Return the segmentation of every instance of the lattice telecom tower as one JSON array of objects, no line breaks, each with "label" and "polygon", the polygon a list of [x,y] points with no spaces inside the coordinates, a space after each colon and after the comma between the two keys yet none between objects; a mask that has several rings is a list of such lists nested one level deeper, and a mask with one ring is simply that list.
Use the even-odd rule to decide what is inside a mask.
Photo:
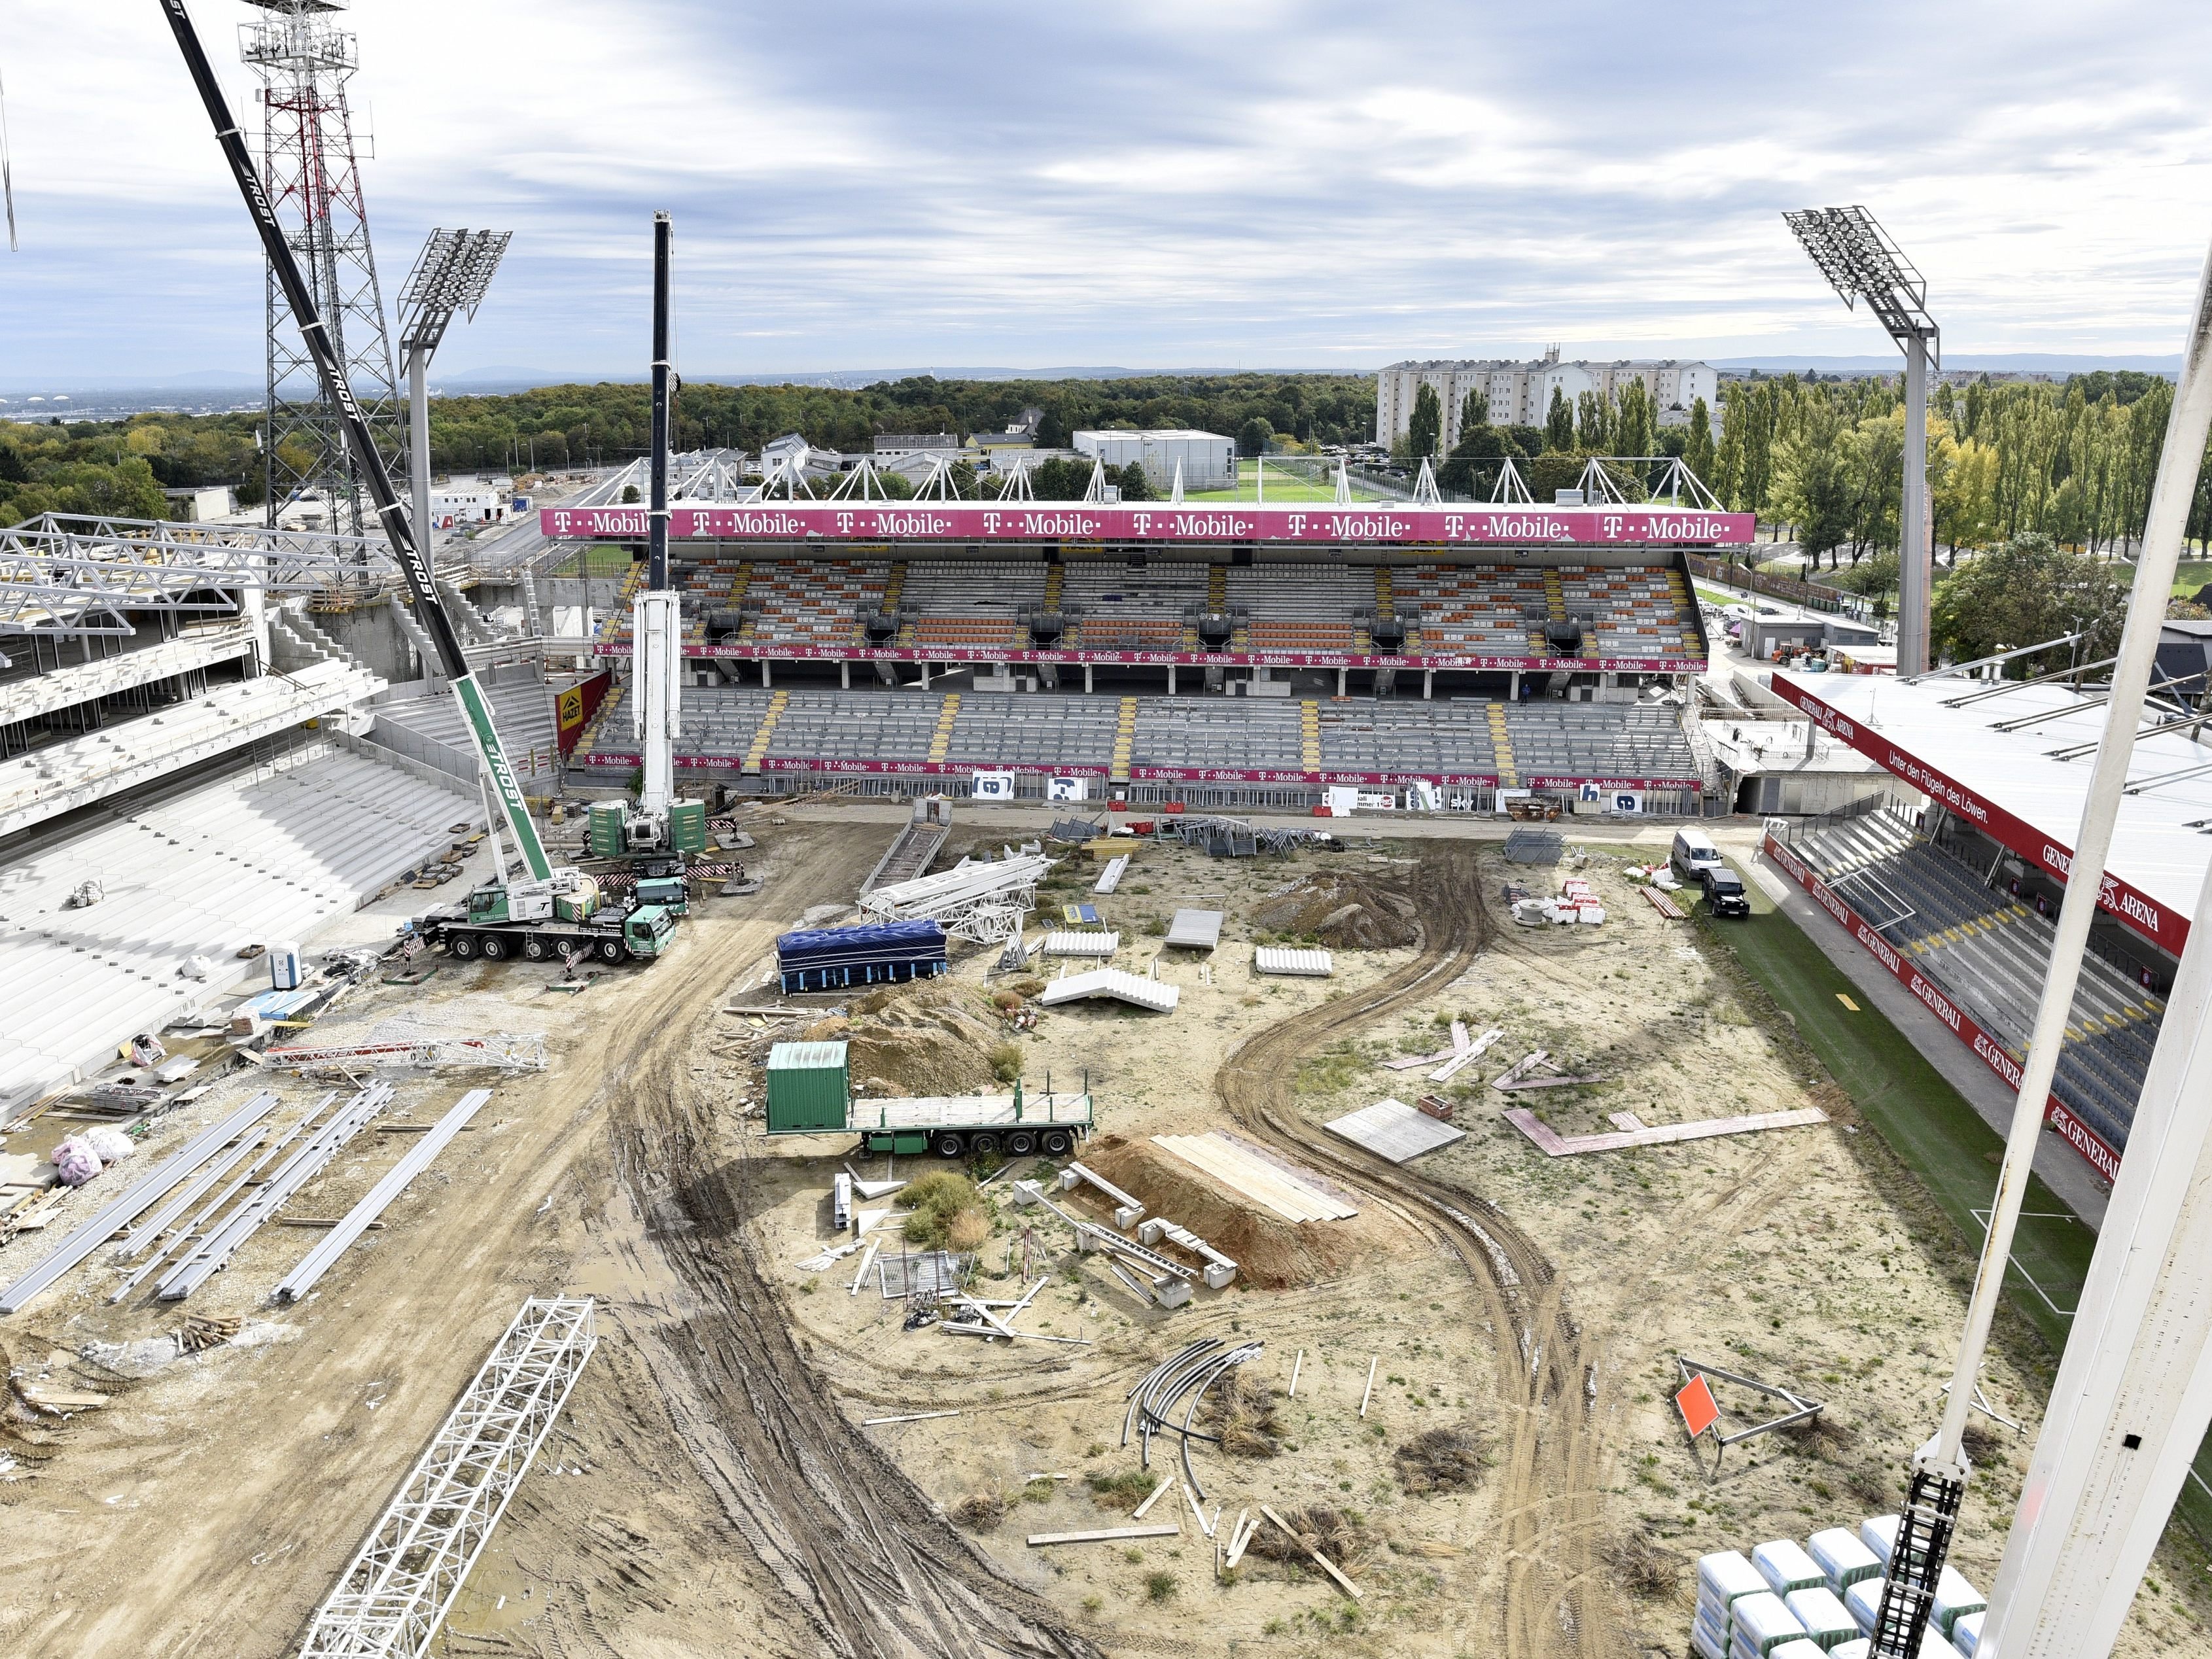
[{"label": "lattice telecom tower", "polygon": [[[247,0],[266,15],[241,27],[241,56],[260,78],[264,120],[262,180],[378,447],[395,465],[401,452],[401,409],[350,123],[347,84],[358,66],[356,37],[333,26],[327,15],[343,9],[346,0]],[[329,530],[355,535],[377,532],[362,517],[362,489],[336,408],[327,400],[273,270],[265,278],[267,422],[264,435],[268,523],[305,491],[320,491],[330,505]]]}]

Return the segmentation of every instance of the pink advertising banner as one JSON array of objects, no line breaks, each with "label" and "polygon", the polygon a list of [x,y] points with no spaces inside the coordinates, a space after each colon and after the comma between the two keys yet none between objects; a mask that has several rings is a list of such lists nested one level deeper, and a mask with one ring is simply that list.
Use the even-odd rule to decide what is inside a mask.
[{"label": "pink advertising banner", "polygon": [[[1344,653],[1268,651],[1231,653],[1151,652],[1121,650],[1022,649],[959,644],[895,647],[768,644],[685,645],[685,658],[783,661],[879,661],[918,663],[1047,663],[1108,665],[1431,669],[1488,672],[1695,673],[1706,667],[1703,659],[1683,658],[1632,658],[1400,655]],[[603,658],[632,655],[633,641],[622,638],[594,644],[593,653]]]},{"label": "pink advertising banner", "polygon": [[[1145,781],[1228,782],[1297,786],[1354,785],[1398,787],[1425,783],[1446,787],[1494,787],[1499,781],[1494,775],[1438,775],[1392,772],[1243,769],[1178,769],[1136,766],[1129,769],[1132,780]],[[1108,775],[1107,769],[1094,765],[980,767],[973,763],[854,760],[822,760],[794,757],[763,759],[759,769],[766,773],[799,772],[866,775],[967,776],[980,771],[1009,771],[1034,775]],[[1664,778],[1572,779],[1543,778],[1526,780],[1523,787],[1547,789],[1578,789],[1587,782],[1601,788],[1643,791],[1696,788],[1695,780]],[[580,762],[588,768],[629,770],[642,764],[635,753],[595,750]],[[677,757],[675,765],[681,770],[730,770],[741,763],[730,757]]]},{"label": "pink advertising banner", "polygon": [[[2024,1077],[2021,1066],[2006,1048],[1954,1002],[1946,992],[1920,974],[1902,953],[1836,895],[1810,866],[1771,833],[1762,846],[1765,856],[1807,891],[1993,1072],[2017,1093]],[[2078,1119],[2054,1094],[2045,1103],[2045,1118],[2106,1182],[2117,1179],[2121,1155]]]},{"label": "pink advertising banner", "polygon": [[[1772,690],[1803,710],[1817,724],[2024,859],[2064,882],[2070,873],[2072,851],[2018,817],[1905,750],[1878,732],[1871,731],[1802,688],[1777,675]],[[2189,919],[2108,872],[2100,896],[2099,905],[2157,947],[2179,957],[2189,935]]]},{"label": "pink advertising banner", "polygon": [[[875,542],[908,541],[1067,540],[1149,544],[1255,542],[1343,545],[1743,544],[1753,537],[1753,515],[1647,507],[1344,507],[1249,505],[1207,506],[804,501],[671,509],[670,535],[678,540]],[[641,539],[648,533],[644,507],[542,507],[540,529],[550,539]]]}]

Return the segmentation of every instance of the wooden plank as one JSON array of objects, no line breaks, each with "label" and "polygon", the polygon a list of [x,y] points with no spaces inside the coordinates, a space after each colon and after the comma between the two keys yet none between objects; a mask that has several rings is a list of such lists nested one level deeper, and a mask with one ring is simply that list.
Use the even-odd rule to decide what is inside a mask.
[{"label": "wooden plank", "polygon": [[1370,1358],[1370,1365],[1358,1415],[1363,1420],[1366,1416],[1371,1397],[1376,1372],[1379,1363],[1379,1355]]},{"label": "wooden plank", "polygon": [[1141,1521],[1145,1516],[1167,1491],[1176,1484],[1176,1478],[1171,1475],[1166,1481],[1153,1490],[1133,1512],[1133,1519]]},{"label": "wooden plank", "polygon": [[1065,1533],[1031,1534],[1026,1540],[1028,1547],[1034,1547],[1067,1544],[1113,1541],[1145,1538],[1179,1536],[1179,1528],[1173,1526],[1149,1526]]},{"label": "wooden plank", "polygon": [[1311,1190],[1286,1181],[1206,1137],[1182,1137],[1179,1145],[1171,1148],[1237,1192],[1296,1223],[1335,1218]]},{"label": "wooden plank", "polygon": [[1398,1165],[1465,1138],[1465,1133],[1394,1098],[1386,1098],[1323,1126],[1329,1133]]},{"label": "wooden plank", "polygon": [[1154,1143],[1222,1182],[1232,1191],[1260,1205],[1283,1218],[1296,1222],[1316,1218],[1308,1206],[1295,1200],[1286,1193],[1263,1191],[1214,1146],[1196,1136],[1153,1136]]},{"label": "wooden plank", "polygon": [[958,1416],[962,1413],[957,1409],[945,1410],[890,1416],[862,1420],[862,1426],[880,1425]]},{"label": "wooden plank", "polygon": [[[1361,1600],[1361,1592],[1335,1566],[1316,1551],[1308,1548],[1306,1553],[1319,1565],[1355,1601]],[[1263,1504],[1260,1507],[1261,1514],[1273,1523],[1302,1548],[1305,1547],[1298,1534],[1270,1508]]]},{"label": "wooden plank", "polygon": [[1215,1528],[1208,1525],[1200,1507],[1195,1492],[1187,1485],[1183,1488],[1183,1494],[1190,1510],[1202,1533],[1210,1538],[1214,1535]]},{"label": "wooden plank", "polygon": [[1199,1136],[1154,1136],[1155,1142],[1242,1194],[1291,1221],[1347,1218],[1357,1214],[1358,1211],[1259,1160],[1215,1135]]},{"label": "wooden plank", "polygon": [[1563,1138],[1527,1109],[1516,1108],[1504,1112],[1504,1117],[1549,1157],[1570,1156],[1644,1146],[1676,1143],[1699,1139],[1814,1125],[1828,1121],[1825,1113],[1815,1108],[1662,1126]]}]

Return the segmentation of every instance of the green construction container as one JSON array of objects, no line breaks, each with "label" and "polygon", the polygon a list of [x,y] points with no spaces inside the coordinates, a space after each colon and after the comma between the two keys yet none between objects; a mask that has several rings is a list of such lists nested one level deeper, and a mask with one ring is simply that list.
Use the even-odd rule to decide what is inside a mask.
[{"label": "green construction container", "polygon": [[601,801],[590,804],[588,813],[588,834],[590,850],[595,857],[617,857],[625,854],[625,805],[618,801]]},{"label": "green construction container", "polygon": [[678,799],[671,803],[668,811],[669,834],[673,850],[690,854],[702,853],[708,846],[707,805],[704,801]]},{"label": "green construction container", "polygon": [[781,1042],[773,1046],[767,1066],[767,1126],[769,1133],[809,1133],[841,1130],[848,1127],[849,1090],[847,1045],[844,1042]]}]

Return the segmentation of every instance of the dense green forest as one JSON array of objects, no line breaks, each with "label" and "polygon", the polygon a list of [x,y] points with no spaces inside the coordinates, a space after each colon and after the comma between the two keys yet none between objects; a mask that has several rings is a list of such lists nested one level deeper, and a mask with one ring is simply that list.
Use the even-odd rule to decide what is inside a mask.
[{"label": "dense green forest", "polygon": [[[2062,384],[2025,382],[1940,386],[1930,398],[1928,466],[1936,541],[1954,562],[1959,549],[1985,547],[2031,532],[2090,554],[2128,553],[2141,537],[2173,392],[2161,376],[2100,372]],[[1729,505],[1791,528],[1808,553],[1832,568],[1897,545],[1905,419],[1896,379],[1811,383],[1785,377],[1735,385],[1709,480]],[[2201,546],[2212,533],[2212,477],[2201,474],[2187,534]]]}]

